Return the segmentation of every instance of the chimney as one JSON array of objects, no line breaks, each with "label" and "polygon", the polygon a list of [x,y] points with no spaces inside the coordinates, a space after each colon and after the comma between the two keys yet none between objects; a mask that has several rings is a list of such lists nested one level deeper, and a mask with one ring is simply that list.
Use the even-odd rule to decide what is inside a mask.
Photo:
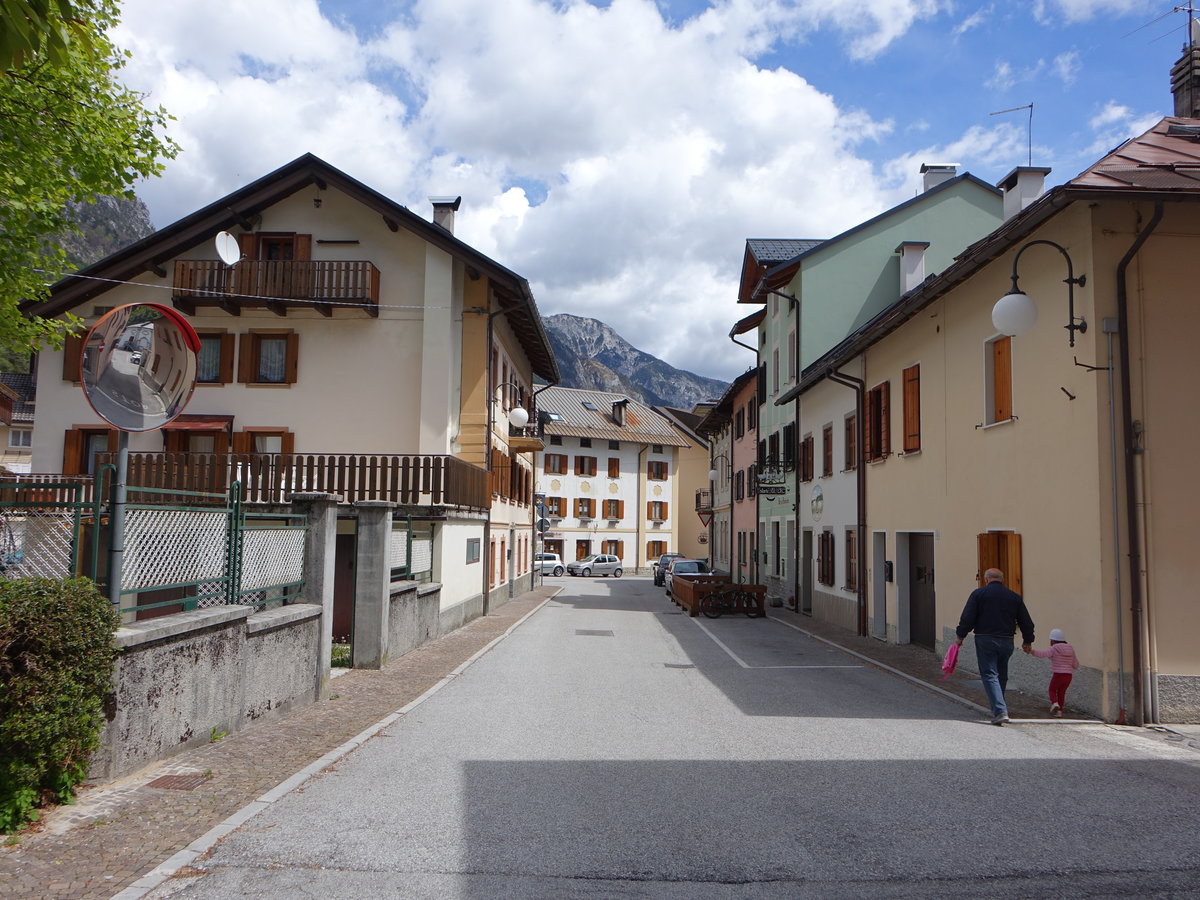
[{"label": "chimney", "polygon": [[947,164],[922,164],[920,171],[923,176],[923,191],[927,192],[938,185],[956,177],[958,164],[954,163]]},{"label": "chimney", "polygon": [[1191,118],[1200,117],[1200,33],[1200,23],[1193,19],[1190,23],[1189,43],[1184,48],[1180,58],[1171,69],[1171,89],[1174,99],[1174,116]]},{"label": "chimney", "polygon": [[433,223],[440,226],[452,234],[454,233],[454,213],[459,209],[461,202],[461,196],[453,197],[443,197],[439,196],[428,198],[433,206]]},{"label": "chimney", "polygon": [[626,411],[628,403],[628,398],[624,398],[613,402],[612,407],[612,417],[616,425],[621,426],[625,425],[626,415]]},{"label": "chimney", "polygon": [[1024,166],[1020,166],[1015,168],[996,185],[1003,193],[1003,221],[1008,220],[1022,211],[1040,197],[1044,191],[1045,176],[1050,173],[1051,168]]},{"label": "chimney", "polygon": [[929,242],[904,241],[895,249],[900,255],[900,292],[902,296],[920,285],[925,281],[925,267],[924,256],[926,249],[930,246]]}]

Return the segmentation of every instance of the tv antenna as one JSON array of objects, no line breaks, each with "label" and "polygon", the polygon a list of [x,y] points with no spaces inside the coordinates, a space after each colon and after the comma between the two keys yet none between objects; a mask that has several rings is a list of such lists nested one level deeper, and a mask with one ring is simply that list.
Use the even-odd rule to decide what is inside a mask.
[{"label": "tv antenna", "polygon": [[997,115],[1015,112],[1022,110],[1028,110],[1028,124],[1027,128],[1028,142],[1028,165],[1032,167],[1032,123],[1034,106],[1033,101],[1029,104],[993,112],[989,115]]}]

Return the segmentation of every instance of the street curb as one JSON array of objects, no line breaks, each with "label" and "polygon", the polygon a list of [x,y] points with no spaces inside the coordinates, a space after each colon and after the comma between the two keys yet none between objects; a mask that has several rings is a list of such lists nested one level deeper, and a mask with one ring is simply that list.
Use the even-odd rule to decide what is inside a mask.
[{"label": "street curb", "polygon": [[277,786],[242,808],[111,898],[111,900],[139,900],[213,847],[220,841],[254,817],[353,751],[416,708],[450,683],[507,637],[560,592],[562,588],[544,599],[502,633],[413,700],[283,781]]}]

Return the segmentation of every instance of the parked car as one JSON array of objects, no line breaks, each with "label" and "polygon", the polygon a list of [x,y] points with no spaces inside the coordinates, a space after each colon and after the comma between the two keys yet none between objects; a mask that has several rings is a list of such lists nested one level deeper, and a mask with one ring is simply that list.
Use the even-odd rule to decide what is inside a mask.
[{"label": "parked car", "polygon": [[674,552],[669,552],[660,556],[658,560],[652,563],[653,573],[653,582],[655,586],[663,586],[667,568],[672,560],[679,558],[683,558],[685,554]]},{"label": "parked car", "polygon": [[559,554],[544,553],[536,553],[534,557],[534,569],[543,575],[549,574],[555,576],[563,576],[565,568]]},{"label": "parked car", "polygon": [[611,575],[616,578],[620,578],[623,573],[622,562],[617,556],[602,554],[588,556],[583,559],[569,563],[567,567],[567,572],[572,575],[580,575],[587,577],[594,575]]},{"label": "parked car", "polygon": [[681,558],[676,558],[670,562],[665,574],[664,582],[666,595],[670,596],[672,592],[671,588],[673,574],[702,574],[711,572],[705,560]]}]

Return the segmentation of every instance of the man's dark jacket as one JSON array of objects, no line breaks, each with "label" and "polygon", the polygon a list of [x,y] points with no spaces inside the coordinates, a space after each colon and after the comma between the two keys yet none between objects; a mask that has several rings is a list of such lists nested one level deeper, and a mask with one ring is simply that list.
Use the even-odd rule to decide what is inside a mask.
[{"label": "man's dark jacket", "polygon": [[971,593],[962,614],[956,633],[959,638],[965,638],[972,630],[978,635],[1013,637],[1019,624],[1023,637],[1023,643],[1033,644],[1034,640],[1034,623],[1020,595],[1005,587],[1002,582],[993,581]]}]

